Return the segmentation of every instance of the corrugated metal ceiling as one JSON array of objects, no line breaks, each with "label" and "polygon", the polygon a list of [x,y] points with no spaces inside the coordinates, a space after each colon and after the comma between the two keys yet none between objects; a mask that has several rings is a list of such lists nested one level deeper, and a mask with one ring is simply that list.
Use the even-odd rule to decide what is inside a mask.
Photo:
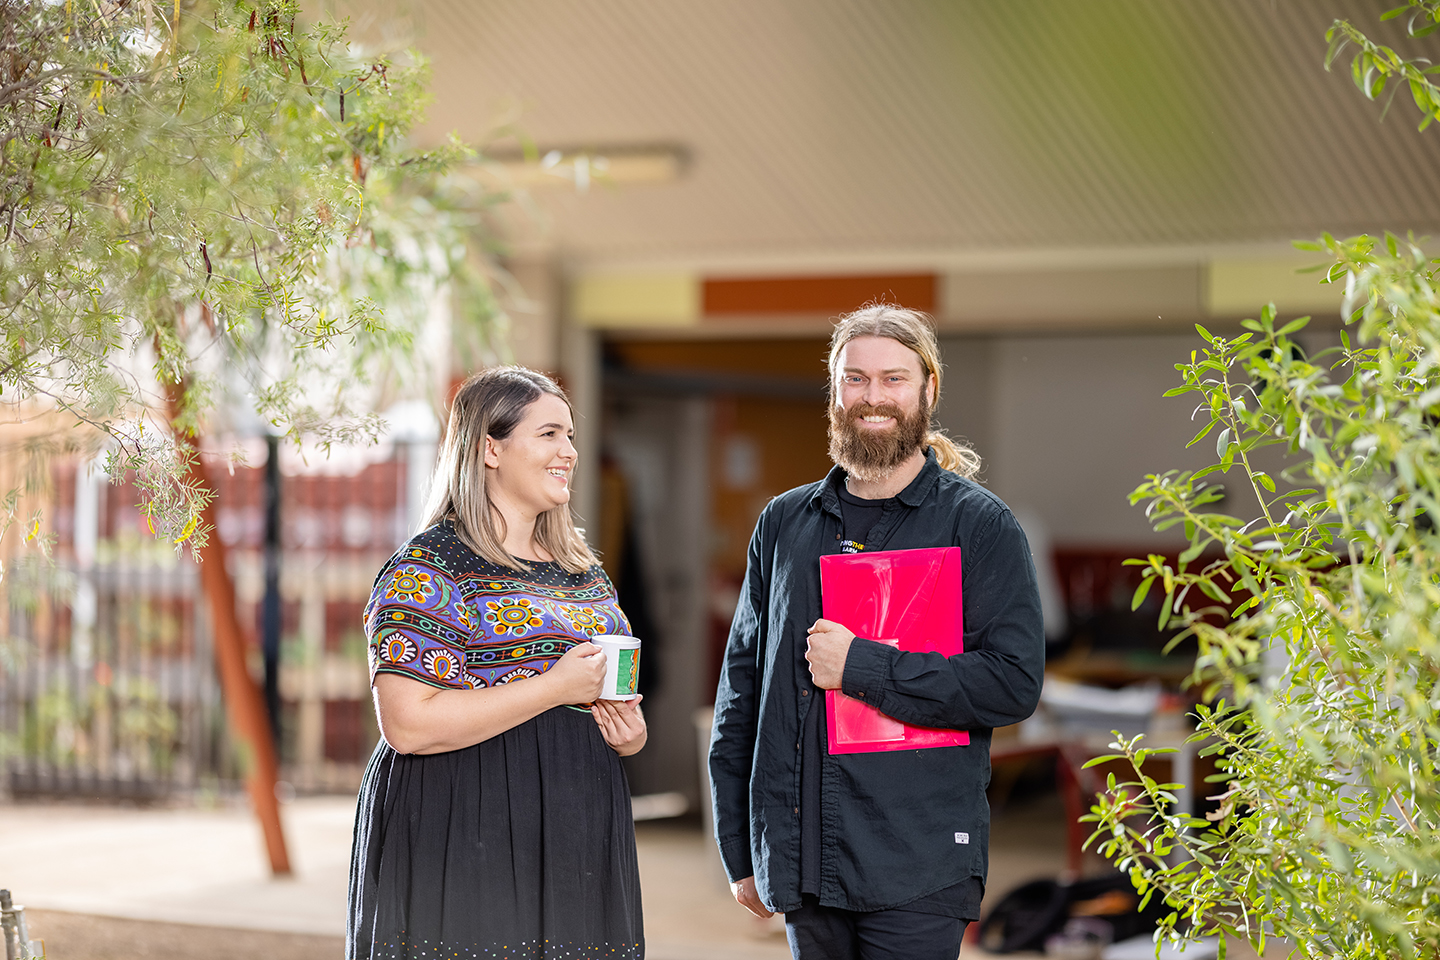
[{"label": "corrugated metal ceiling", "polygon": [[1415,55],[1440,52],[1440,37],[1410,42],[1377,15],[1396,0],[1011,0],[708,0],[429,0],[411,9],[418,45],[433,58],[436,101],[427,130],[479,141],[509,104],[519,104],[521,124],[539,144],[679,143],[694,161],[677,183],[537,195],[549,218],[547,242],[581,260],[823,255],[886,249],[981,251],[999,249],[1233,245],[1384,228],[1434,231],[1440,220],[1440,129],[1416,133],[1417,114],[1403,93],[1385,118],[1350,85],[1348,70],[1323,71],[1324,29],[1344,15]]}]

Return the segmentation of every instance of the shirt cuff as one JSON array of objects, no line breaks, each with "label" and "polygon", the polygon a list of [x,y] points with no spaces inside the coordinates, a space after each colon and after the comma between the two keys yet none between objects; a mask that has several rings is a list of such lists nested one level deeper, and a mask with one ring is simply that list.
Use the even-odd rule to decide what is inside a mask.
[{"label": "shirt cuff", "polygon": [[898,652],[889,645],[857,637],[850,645],[842,675],[841,691],[847,695],[878,707],[889,682],[893,659]]},{"label": "shirt cuff", "polygon": [[719,844],[722,860],[729,882],[734,883],[754,875],[750,848],[748,840],[734,840]]}]

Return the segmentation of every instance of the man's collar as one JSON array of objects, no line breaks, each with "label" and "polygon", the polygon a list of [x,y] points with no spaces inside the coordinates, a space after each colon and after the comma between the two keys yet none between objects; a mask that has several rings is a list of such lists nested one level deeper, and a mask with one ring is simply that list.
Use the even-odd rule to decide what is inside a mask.
[{"label": "man's collar", "polygon": [[[908,507],[920,507],[938,480],[940,469],[933,448],[925,447],[925,463],[916,476],[896,497]],[[845,482],[848,474],[837,464],[830,471],[812,498],[812,502],[819,501],[821,508],[830,513],[840,515],[839,489]]]},{"label": "man's collar", "polygon": [[839,466],[834,464],[812,498],[812,503],[818,502],[822,510],[838,517],[842,516],[838,491],[841,485],[845,484],[846,472]]},{"label": "man's collar", "polygon": [[925,462],[921,470],[911,482],[897,496],[900,501],[910,507],[917,507],[922,504],[939,478],[940,469],[933,448],[926,446],[925,451]]}]

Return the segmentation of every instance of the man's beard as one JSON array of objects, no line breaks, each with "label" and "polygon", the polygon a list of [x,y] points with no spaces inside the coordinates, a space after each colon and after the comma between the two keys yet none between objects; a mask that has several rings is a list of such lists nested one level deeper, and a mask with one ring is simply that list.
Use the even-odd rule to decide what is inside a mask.
[{"label": "man's beard", "polygon": [[[870,405],[859,402],[847,410],[834,403],[829,404],[829,455],[833,461],[847,471],[849,475],[863,482],[876,482],[884,479],[921,447],[930,425],[930,412],[926,395],[922,390],[917,410],[909,417],[895,404]],[[856,421],[866,416],[892,416],[896,422],[892,428],[880,431],[858,427]]]}]

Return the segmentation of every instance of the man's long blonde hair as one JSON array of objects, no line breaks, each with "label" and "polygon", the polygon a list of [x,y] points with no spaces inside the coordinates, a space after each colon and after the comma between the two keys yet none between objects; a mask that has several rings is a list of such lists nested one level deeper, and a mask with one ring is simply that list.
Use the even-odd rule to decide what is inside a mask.
[{"label": "man's long blonde hair", "polygon": [[[938,406],[943,371],[933,321],[927,313],[885,303],[866,306],[840,318],[833,330],[828,361],[830,404],[836,403],[839,372],[838,365],[841,352],[850,341],[863,336],[876,336],[894,340],[909,348],[919,356],[927,378],[933,375],[935,385],[934,396],[927,398],[931,417]],[[941,467],[971,480],[979,473],[982,462],[980,456],[969,446],[951,439],[933,425],[933,419],[922,443],[932,448]]]},{"label": "man's long blonde hair", "polygon": [[[528,566],[504,549],[505,523],[488,496],[484,456],[485,438],[508,439],[531,405],[545,392],[570,403],[561,388],[546,375],[520,366],[502,366],[471,375],[458,389],[451,407],[446,433],[428,496],[421,530],[449,518],[462,542],[486,560],[509,569],[528,571]],[[535,523],[534,541],[570,573],[582,573],[599,562],[575,526],[567,503],[540,514]]]}]

